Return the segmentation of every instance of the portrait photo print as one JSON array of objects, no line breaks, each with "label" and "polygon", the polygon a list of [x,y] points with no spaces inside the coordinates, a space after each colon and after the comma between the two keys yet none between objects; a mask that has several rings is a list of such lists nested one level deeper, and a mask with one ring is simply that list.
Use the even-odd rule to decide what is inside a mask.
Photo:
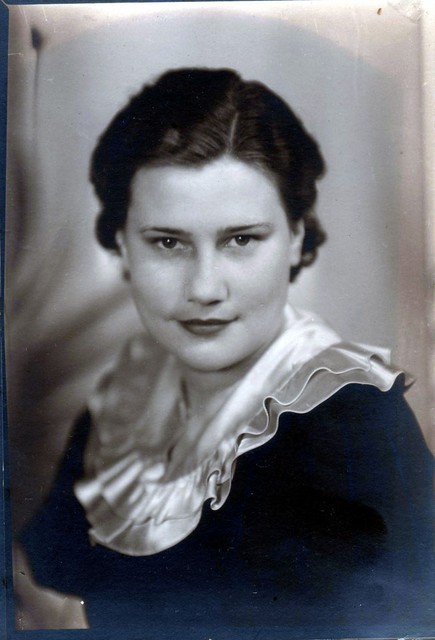
[{"label": "portrait photo print", "polygon": [[435,54],[429,46],[435,32],[435,12],[426,2],[412,9],[406,3],[260,2],[165,2],[9,5],[5,246],[5,335],[10,529],[7,538],[14,593],[8,602],[8,637],[59,631],[59,639],[84,636],[93,640],[288,640],[340,638],[432,637],[435,632],[433,529],[434,373],[433,227]]}]

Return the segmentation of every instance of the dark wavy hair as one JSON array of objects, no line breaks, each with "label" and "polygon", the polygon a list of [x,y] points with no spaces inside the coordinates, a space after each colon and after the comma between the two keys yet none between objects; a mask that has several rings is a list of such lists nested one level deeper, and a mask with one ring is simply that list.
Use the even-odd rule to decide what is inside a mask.
[{"label": "dark wavy hair", "polygon": [[277,186],[291,229],[300,220],[304,221],[305,231],[300,265],[291,268],[290,279],[294,279],[302,267],[310,265],[317,255],[317,247],[327,239],[312,209],[317,195],[316,180],[324,174],[325,166],[317,143],[306,131],[301,122],[282,99],[260,82],[244,81],[235,71],[228,69],[183,68],[166,72],[153,84],[145,85],[113,119],[99,140],[92,157],[90,177],[102,206],[96,225],[97,238],[103,247],[117,251],[116,232],[125,226],[130,200],[130,185],[137,171],[144,167],[168,165],[200,166],[225,154],[265,170]]}]

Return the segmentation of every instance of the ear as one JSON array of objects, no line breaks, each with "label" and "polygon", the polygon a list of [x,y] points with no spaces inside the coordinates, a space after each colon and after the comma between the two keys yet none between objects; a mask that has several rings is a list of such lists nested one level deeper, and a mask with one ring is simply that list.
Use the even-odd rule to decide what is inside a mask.
[{"label": "ear", "polygon": [[128,256],[125,239],[125,233],[123,230],[119,230],[116,232],[115,239],[119,250],[119,254],[122,266],[124,277],[129,273],[129,263]]},{"label": "ear", "polygon": [[290,266],[293,267],[300,265],[302,251],[302,247],[305,234],[305,228],[303,220],[300,220],[292,226],[290,242]]},{"label": "ear", "polygon": [[126,253],[125,234],[124,230],[119,228],[115,235],[115,240],[121,256],[122,256]]}]

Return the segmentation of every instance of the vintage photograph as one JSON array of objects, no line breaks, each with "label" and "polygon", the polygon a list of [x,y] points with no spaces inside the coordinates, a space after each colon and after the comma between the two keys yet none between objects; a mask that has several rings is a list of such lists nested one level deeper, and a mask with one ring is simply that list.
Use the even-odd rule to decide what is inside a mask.
[{"label": "vintage photograph", "polygon": [[7,125],[7,193],[5,224],[5,334],[14,608],[10,615],[10,637],[44,629],[109,640],[301,640],[335,638],[435,637],[435,596],[433,551],[434,351],[434,162],[435,12],[427,3],[261,2],[157,2],[9,6]]}]

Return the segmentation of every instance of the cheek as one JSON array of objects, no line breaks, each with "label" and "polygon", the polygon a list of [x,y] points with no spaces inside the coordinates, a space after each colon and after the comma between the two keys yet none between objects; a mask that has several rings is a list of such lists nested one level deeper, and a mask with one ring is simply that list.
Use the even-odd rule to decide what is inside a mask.
[{"label": "cheek", "polygon": [[240,294],[245,297],[246,301],[250,301],[252,306],[272,305],[275,308],[284,305],[286,301],[289,283],[289,279],[290,265],[286,255],[282,252],[271,256],[271,252],[260,261],[255,270],[249,268],[244,272],[243,277],[240,281]]},{"label": "cheek", "polygon": [[144,269],[144,268],[131,273],[131,284],[133,297],[136,305],[142,316],[147,316],[158,315],[164,317],[171,314],[177,303],[177,293],[179,294],[181,286],[174,277],[170,277],[161,269]]}]

